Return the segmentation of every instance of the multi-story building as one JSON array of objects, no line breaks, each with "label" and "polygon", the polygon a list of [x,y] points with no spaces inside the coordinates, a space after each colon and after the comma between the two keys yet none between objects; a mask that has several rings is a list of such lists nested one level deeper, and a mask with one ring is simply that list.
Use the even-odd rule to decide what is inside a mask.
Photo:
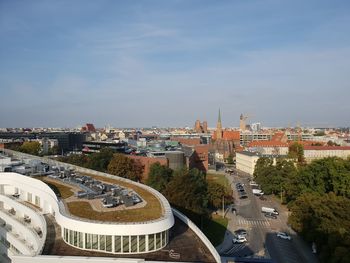
[{"label": "multi-story building", "polygon": [[325,158],[328,157],[337,157],[345,159],[349,157],[350,157],[350,146],[304,146],[304,157],[307,162],[311,162],[312,160]]},{"label": "multi-story building", "polygon": [[[49,159],[36,157],[3,149],[6,154],[16,155],[19,159],[34,158],[49,165],[53,169],[49,176],[42,176],[38,178],[14,173],[6,173],[0,172],[0,262],[29,263],[43,262],[54,263],[89,262],[93,263],[104,262],[143,262],[160,260],[169,262],[188,261],[213,262],[220,262],[220,257],[209,241],[203,234],[189,219],[179,212],[171,208],[167,200],[160,193],[149,187],[126,179],[59,162]],[[132,258],[123,260],[123,257]]]}]

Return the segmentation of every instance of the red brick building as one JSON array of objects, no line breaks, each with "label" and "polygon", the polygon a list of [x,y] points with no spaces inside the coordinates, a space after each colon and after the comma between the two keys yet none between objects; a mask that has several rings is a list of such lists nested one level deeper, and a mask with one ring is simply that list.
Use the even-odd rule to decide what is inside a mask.
[{"label": "red brick building", "polygon": [[142,181],[143,181],[147,180],[150,168],[151,165],[157,162],[158,162],[162,165],[168,166],[168,162],[167,158],[158,158],[142,156],[128,155],[128,157],[135,160],[136,161],[140,162],[144,169],[143,168],[143,172]]}]

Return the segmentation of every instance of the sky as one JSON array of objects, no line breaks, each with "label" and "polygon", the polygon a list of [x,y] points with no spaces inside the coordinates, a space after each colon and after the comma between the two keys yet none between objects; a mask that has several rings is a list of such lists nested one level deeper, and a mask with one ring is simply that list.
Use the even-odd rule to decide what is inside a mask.
[{"label": "sky", "polygon": [[150,1],[38,0],[0,0],[0,127],[76,127],[88,122],[98,127],[109,125],[116,127],[176,127],[193,126],[196,119],[207,120],[210,127],[215,127],[220,107],[224,127],[238,127],[240,113],[250,115],[248,122],[260,122],[265,126],[294,126],[298,123],[304,126],[350,126],[350,1],[296,0],[285,1],[275,0],[224,0],[218,1],[194,0]]}]

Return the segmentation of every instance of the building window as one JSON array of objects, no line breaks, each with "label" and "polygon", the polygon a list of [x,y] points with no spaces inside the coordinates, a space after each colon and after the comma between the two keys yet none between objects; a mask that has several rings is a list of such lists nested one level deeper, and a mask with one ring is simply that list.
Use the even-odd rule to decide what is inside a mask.
[{"label": "building window", "polygon": [[129,236],[123,236],[123,251],[124,253],[128,253],[130,252],[129,243]]},{"label": "building window", "polygon": [[121,251],[121,236],[115,236],[115,240],[114,247],[115,245],[114,252],[116,253],[120,253]]},{"label": "building window", "polygon": [[32,201],[32,194],[31,193],[27,193],[27,201],[31,203]]},{"label": "building window", "polygon": [[154,234],[150,234],[149,236],[148,234],[148,247],[149,249],[147,250],[152,251],[155,249],[154,238]]},{"label": "building window", "polygon": [[131,236],[131,252],[137,252],[137,236]]},{"label": "building window", "polygon": [[64,239],[68,244],[69,240],[69,230],[65,228],[64,229]]},{"label": "building window", "polygon": [[78,247],[83,248],[84,248],[84,236],[82,232],[78,232]]},{"label": "building window", "polygon": [[74,235],[73,242],[73,246],[77,246],[78,244],[78,232],[77,231],[73,231],[73,237]]},{"label": "building window", "polygon": [[92,246],[90,245],[92,245],[91,234],[85,234],[85,249],[91,249]]},{"label": "building window", "polygon": [[92,234],[92,249],[97,250],[98,250],[98,235],[94,234]]},{"label": "building window", "polygon": [[35,205],[39,207],[40,207],[40,197],[36,196],[35,197]]},{"label": "building window", "polygon": [[146,246],[144,245],[146,245],[145,241],[146,243],[145,235],[140,235],[139,238],[139,252],[145,252],[146,250]]},{"label": "building window", "polygon": [[161,233],[157,233],[156,236],[156,249],[159,249],[161,246]]},{"label": "building window", "polygon": [[162,247],[164,247],[165,246],[167,242],[166,241],[166,231],[163,231],[162,234]]},{"label": "building window", "polygon": [[112,252],[112,237],[111,235],[107,235],[106,238],[106,251],[108,252]]},{"label": "building window", "polygon": [[100,246],[99,250],[101,250],[105,251],[106,250],[105,241],[105,235],[99,235],[100,244],[99,248]]},{"label": "building window", "polygon": [[72,245],[73,245],[74,239],[74,231],[73,230],[69,230],[69,244]]}]

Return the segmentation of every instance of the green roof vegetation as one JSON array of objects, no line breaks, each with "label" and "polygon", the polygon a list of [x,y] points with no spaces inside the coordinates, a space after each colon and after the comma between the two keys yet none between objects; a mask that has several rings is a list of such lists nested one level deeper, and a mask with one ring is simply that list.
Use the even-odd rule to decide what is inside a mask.
[{"label": "green roof vegetation", "polygon": [[66,199],[72,196],[73,196],[74,193],[71,189],[71,188],[65,185],[61,184],[57,182],[49,181],[51,182],[46,181],[45,178],[39,178],[48,185],[55,193],[55,194],[63,199]]},{"label": "green roof vegetation", "polygon": [[[84,174],[97,180],[122,186],[133,190],[147,203],[144,207],[132,209],[105,212],[99,211],[95,211],[91,206],[88,201],[76,201],[66,202],[66,205],[70,213],[75,216],[92,220],[123,222],[140,222],[154,220],[160,218],[162,215],[162,207],[160,202],[157,197],[148,191],[138,186],[115,179],[88,174]],[[43,178],[42,180],[51,187],[57,195],[58,194],[62,199],[66,199],[74,194],[69,186],[64,185],[58,182],[47,181]]]}]

